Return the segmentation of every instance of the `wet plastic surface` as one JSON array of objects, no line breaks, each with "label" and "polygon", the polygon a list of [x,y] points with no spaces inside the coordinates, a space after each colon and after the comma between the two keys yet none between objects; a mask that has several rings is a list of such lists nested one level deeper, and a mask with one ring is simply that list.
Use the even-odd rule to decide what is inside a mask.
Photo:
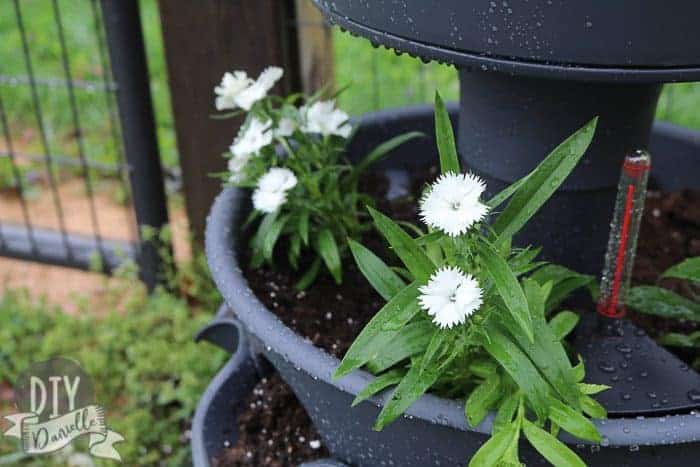
[{"label": "wet plastic surface", "polygon": [[381,44],[426,59],[452,63],[460,67],[559,79],[598,80],[616,82],[642,82],[695,81],[700,77],[700,32],[696,20],[700,13],[700,3],[690,0],[669,3],[652,0],[601,2],[594,0],[523,0],[493,1],[435,0],[430,2],[398,0],[313,0],[330,21],[377,44]]},{"label": "wet plastic surface", "polygon": [[[461,402],[425,395],[407,411],[406,415],[379,433],[370,430],[386,393],[350,409],[352,398],[374,377],[359,370],[338,381],[333,382],[331,376],[339,361],[290,330],[251,293],[237,263],[238,236],[238,229],[248,209],[246,192],[227,188],[216,200],[208,223],[206,247],[210,268],[219,289],[251,335],[252,342],[275,367],[290,385],[307,410],[326,445],[337,458],[356,466],[373,466],[384,462],[399,465],[463,465],[486,439],[491,426],[492,416],[475,428],[467,427]],[[581,456],[591,465],[691,465],[700,455],[700,414],[691,413],[646,417],[637,415],[596,422],[604,440],[600,445],[586,443],[564,436],[563,440],[574,445]],[[676,188],[697,183],[696,174],[700,172],[700,148],[697,134],[677,130],[669,126],[661,126],[650,142],[652,153],[665,155],[663,162],[656,158],[655,168],[660,170],[656,183],[662,188]],[[432,110],[429,106],[377,113],[364,118],[362,126],[349,152],[357,157],[388,137],[410,130],[421,130],[432,135]],[[429,137],[402,148],[378,168],[383,169],[408,170],[434,158],[434,141]],[[529,465],[544,465],[543,459],[524,444],[521,458]],[[587,245],[579,245],[579,253],[585,257]]]}]

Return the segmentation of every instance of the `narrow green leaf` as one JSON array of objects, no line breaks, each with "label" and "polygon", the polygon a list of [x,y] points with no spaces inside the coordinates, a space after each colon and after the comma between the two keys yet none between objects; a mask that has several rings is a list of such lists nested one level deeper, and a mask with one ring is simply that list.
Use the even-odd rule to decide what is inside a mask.
[{"label": "narrow green leaf", "polygon": [[338,247],[334,237],[330,230],[326,229],[320,231],[317,238],[317,248],[326,266],[331,273],[336,283],[339,284],[342,282],[342,269]]},{"label": "narrow green leaf", "polygon": [[454,134],[450,118],[440,94],[436,90],[435,99],[435,128],[436,140],[440,159],[441,173],[453,172],[454,173],[460,173],[460,166],[456,148]]},{"label": "narrow green leaf", "polygon": [[570,174],[585,152],[592,140],[597,122],[597,118],[595,118],[569,137],[549,154],[527,178],[525,182],[516,190],[507,206],[499,216],[493,226],[501,241],[511,237],[521,229],[549,198]]},{"label": "narrow green leaf", "polygon": [[499,294],[513,318],[518,325],[522,330],[530,341],[534,341],[534,337],[531,319],[526,298],[522,289],[517,279],[504,259],[500,257],[496,251],[489,245],[484,242],[480,242],[478,248],[484,269],[493,282]]},{"label": "narrow green leaf", "polygon": [[289,218],[289,214],[284,216],[277,218],[267,230],[262,240],[262,248],[263,254],[266,260],[270,261],[272,260],[273,252],[275,246],[283,229]]},{"label": "narrow green leaf", "polygon": [[513,393],[502,400],[497,411],[496,416],[493,423],[492,434],[495,434],[506,426],[510,425],[517,410],[519,405],[521,396],[517,393]]},{"label": "narrow green leaf", "polygon": [[319,257],[315,258],[310,266],[304,274],[294,286],[296,290],[304,290],[310,286],[315,280],[320,270],[321,265],[321,261]]},{"label": "narrow green leaf", "polygon": [[492,374],[496,372],[498,367],[492,360],[481,359],[470,363],[469,367],[469,371],[475,375],[483,379],[487,378]]},{"label": "narrow green leaf", "polygon": [[583,395],[580,400],[580,402],[583,412],[587,415],[592,418],[599,419],[603,419],[607,418],[607,412],[605,408],[598,402],[594,399],[587,395]]},{"label": "narrow green leaf", "polygon": [[583,380],[585,376],[585,367],[583,362],[580,358],[580,355],[579,357],[579,363],[573,367],[572,372],[575,381],[579,382]]},{"label": "narrow green leaf", "polygon": [[485,349],[513,379],[528,400],[540,420],[546,419],[548,402],[547,395],[549,388],[547,383],[527,356],[517,345],[510,340],[491,323],[488,330],[490,341],[482,343]]},{"label": "narrow green leaf", "polygon": [[577,383],[579,388],[583,394],[590,395],[596,394],[604,391],[612,387],[606,385],[600,384]]},{"label": "narrow green leaf", "polygon": [[422,250],[406,232],[388,217],[368,206],[369,212],[373,219],[376,227],[386,239],[394,251],[417,281],[421,283],[426,283],[434,270],[435,266]]},{"label": "narrow green leaf", "polygon": [[385,346],[382,351],[366,363],[367,368],[373,373],[377,374],[408,358],[425,351],[430,341],[435,326],[429,321],[425,320],[410,323],[399,329],[391,339],[390,345]]},{"label": "narrow green leaf", "polygon": [[388,372],[375,378],[361,390],[351,404],[352,407],[369,398],[390,386],[398,384],[403,379],[405,372],[397,369]]},{"label": "narrow green leaf", "polygon": [[497,373],[493,373],[471,392],[465,403],[465,414],[470,425],[474,427],[481,423],[489,411],[502,396],[501,389],[501,378]]},{"label": "narrow green leaf", "polygon": [[309,246],[309,230],[310,210],[303,210],[299,218],[299,223],[298,227],[299,233],[305,245]]},{"label": "narrow green leaf", "polygon": [[405,287],[403,280],[389,267],[378,257],[371,251],[356,241],[349,239],[348,242],[353,256],[358,267],[368,281],[379,294],[387,301]]},{"label": "narrow green leaf", "polygon": [[[450,362],[439,362],[437,359],[442,355],[439,353],[433,353],[433,359],[424,363],[421,358],[413,364],[406,375],[401,381],[392,394],[390,399],[382,409],[375,422],[374,429],[379,431],[392,422],[402,414],[430,388],[437,380],[445,367]],[[420,370],[425,367],[424,371]]]},{"label": "narrow green leaf", "polygon": [[298,268],[298,261],[300,256],[301,244],[301,240],[300,236],[295,234],[290,237],[290,243],[288,253],[288,259],[293,268],[296,269]]},{"label": "narrow green leaf", "polygon": [[356,165],[353,174],[353,179],[356,180],[360,174],[373,164],[379,161],[389,153],[398,147],[413,139],[426,136],[423,133],[414,131],[401,134],[381,143]]},{"label": "narrow green leaf", "polygon": [[696,303],[681,296],[669,290],[663,288],[652,286],[638,286],[630,289],[625,301],[628,306],[642,313],[676,319],[683,319],[695,321],[700,321],[700,304]]},{"label": "narrow green leaf", "polygon": [[577,454],[556,438],[527,420],[523,420],[522,430],[525,436],[533,447],[548,461],[556,467],[587,467]]},{"label": "narrow green leaf", "polygon": [[530,174],[514,182],[495,195],[489,200],[485,204],[492,210],[496,208],[502,204],[506,200],[516,192],[526,181]]},{"label": "narrow green leaf", "polygon": [[544,319],[544,294],[538,284],[534,280],[526,279],[522,282],[532,316],[533,328],[537,339],[533,342],[529,342],[522,335],[514,336],[517,343],[532,361],[543,376],[568,404],[577,409],[581,408],[579,404],[580,393],[577,389],[573,375],[571,363],[562,344]]},{"label": "narrow green leaf", "polygon": [[566,310],[555,315],[549,322],[549,326],[556,338],[561,341],[565,337],[575,328],[580,318],[576,313]]},{"label": "narrow green leaf", "polygon": [[700,281],[700,256],[685,259],[684,261],[670,268],[663,273],[661,277],[666,278],[675,278],[696,281]]},{"label": "narrow green leaf", "polygon": [[597,442],[601,441],[601,435],[591,421],[585,417],[579,412],[566,405],[557,399],[549,397],[549,418],[563,429],[573,435],[581,439]]},{"label": "narrow green leaf", "polygon": [[406,323],[420,310],[416,300],[419,294],[418,283],[414,282],[405,287],[381,308],[364,328],[348,350],[336,371],[333,379],[341,378],[376,357],[385,345],[389,345],[396,334],[396,329],[387,330],[387,324]]},{"label": "narrow green leaf", "polygon": [[679,333],[667,333],[661,336],[658,341],[661,345],[668,346],[686,348],[691,348],[700,347],[700,331],[696,331],[688,335]]},{"label": "narrow green leaf", "polygon": [[587,286],[595,281],[594,277],[589,275],[581,274],[559,265],[549,264],[540,268],[529,277],[536,281],[541,285],[551,281],[553,284],[553,288],[547,299],[546,311],[550,311],[554,309],[576,289]]},{"label": "narrow green leaf", "polygon": [[491,436],[489,440],[484,443],[474,455],[469,462],[469,467],[495,467],[499,465],[499,462],[506,452],[509,447],[515,442],[519,436],[519,429],[517,423],[510,423],[504,427],[495,434]]}]

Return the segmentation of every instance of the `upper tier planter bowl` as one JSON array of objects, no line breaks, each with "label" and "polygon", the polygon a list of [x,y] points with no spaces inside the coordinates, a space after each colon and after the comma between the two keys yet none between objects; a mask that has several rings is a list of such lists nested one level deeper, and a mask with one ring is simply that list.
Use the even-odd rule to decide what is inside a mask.
[{"label": "upper tier planter bowl", "polygon": [[[350,404],[354,397],[373,377],[366,372],[357,371],[334,383],[330,377],[340,362],[288,328],[254,296],[242,274],[238,252],[246,248],[239,229],[249,209],[247,193],[238,189],[226,189],[215,202],[208,223],[206,239],[207,256],[215,280],[227,303],[249,332],[253,349],[271,362],[290,385],[308,412],[330,451],[338,459],[358,466],[395,465],[463,465],[487,438],[492,420],[490,416],[476,429],[469,428],[465,423],[463,402],[425,395],[407,411],[407,415],[378,433],[370,429],[384,399],[382,395],[351,409]],[[578,445],[578,454],[591,465],[610,466],[692,465],[700,455],[700,416],[692,412],[684,414],[667,414],[642,418],[630,416],[598,422],[598,427],[605,440],[601,445],[585,444],[567,437],[563,440]],[[675,189],[697,183],[695,177],[700,171],[700,135],[667,126],[656,127],[650,149],[669,155],[652,170],[653,182],[662,188]],[[350,157],[362,154],[385,139],[410,130],[422,131],[432,136],[432,110],[426,106],[378,113],[361,119],[359,132],[349,147]],[[434,161],[434,139],[429,137],[402,147],[377,169],[407,170]],[[529,465],[541,465],[545,461],[528,446],[523,445],[521,459]],[[585,262],[599,259],[580,251]]]}]

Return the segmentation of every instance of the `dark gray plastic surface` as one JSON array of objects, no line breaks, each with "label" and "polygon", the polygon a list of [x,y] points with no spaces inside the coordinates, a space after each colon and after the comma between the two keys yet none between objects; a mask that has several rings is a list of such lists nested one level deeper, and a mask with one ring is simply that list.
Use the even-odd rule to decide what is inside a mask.
[{"label": "dark gray plastic surface", "polygon": [[[206,253],[215,281],[226,301],[249,331],[255,344],[290,385],[309,413],[324,441],[336,458],[356,466],[373,466],[383,463],[398,465],[463,465],[486,439],[491,426],[491,416],[475,429],[466,426],[462,402],[425,395],[408,410],[405,417],[378,433],[370,429],[387,394],[383,394],[353,408],[349,407],[352,399],[374,377],[363,371],[357,371],[338,381],[332,381],[331,376],[339,361],[290,330],[255,297],[247,285],[237,261],[237,250],[246,246],[240,243],[238,227],[243,223],[248,205],[248,194],[241,190],[227,188],[216,200],[209,218],[206,237]],[[590,465],[611,466],[693,465],[700,454],[700,415],[695,413],[642,418],[630,417],[598,421],[598,427],[605,439],[601,446],[564,437]],[[651,147],[655,153],[663,153],[665,160],[660,166],[670,172],[658,174],[657,183],[671,181],[674,188],[695,183],[698,171],[680,171],[697,166],[697,135],[676,131],[673,127],[661,126],[652,138]],[[432,108],[420,107],[382,112],[366,117],[350,151],[356,157],[383,140],[404,131],[421,130],[432,135]],[[403,147],[379,168],[409,169],[435,159],[434,140],[427,138]],[[527,446],[523,446],[521,458],[529,465],[544,465],[544,460]],[[585,257],[588,245],[581,244],[578,252]]]}]

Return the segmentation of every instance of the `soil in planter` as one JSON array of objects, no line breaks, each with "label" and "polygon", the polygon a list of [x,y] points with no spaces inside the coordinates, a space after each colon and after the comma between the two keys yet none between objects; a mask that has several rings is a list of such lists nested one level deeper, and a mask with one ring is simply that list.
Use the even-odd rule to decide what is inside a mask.
[{"label": "soil in planter", "polygon": [[[659,279],[660,275],[667,269],[688,257],[700,256],[700,190],[685,190],[677,192],[665,193],[650,190],[647,195],[632,280],[635,285],[648,284],[657,284],[690,298],[689,284],[685,281],[670,279]],[[689,333],[698,329],[698,324],[693,322],[673,320],[636,313],[630,313],[630,318],[654,337],[669,332]],[[698,352],[679,352],[679,356],[688,362],[698,356]],[[675,352],[679,349],[669,349]]]},{"label": "soil in planter", "polygon": [[[257,269],[248,268],[243,272],[256,296],[288,326],[301,335],[306,337],[315,345],[341,359],[355,338],[384,302],[356,267],[352,258],[346,258],[342,285],[338,286],[325,271],[307,291],[299,292],[293,287],[305,270],[302,265],[298,271],[294,271],[282,259],[275,268],[267,266]],[[391,183],[383,173],[366,176],[361,189],[377,200],[376,208],[394,219],[418,223],[417,199],[427,183],[437,175],[437,167],[430,166],[413,172],[405,187],[401,188]],[[384,241],[372,230],[363,239],[362,243],[380,256],[385,255],[387,247]],[[385,199],[388,192],[396,193],[405,192],[391,201]],[[284,245],[280,244],[277,251],[284,251]],[[389,261],[396,262],[389,255]]]},{"label": "soil in planter", "polygon": [[243,411],[239,415],[237,421],[239,436],[236,445],[224,449],[221,455],[211,463],[216,467],[262,466],[269,467],[281,467],[294,466],[329,456],[307,414],[291,390],[276,373],[262,380],[255,386],[253,392],[245,402]]},{"label": "soil in planter", "polygon": [[[266,267],[256,270],[246,270],[245,274],[256,295],[290,327],[336,357],[341,358],[354,339],[384,302],[369,285],[352,261],[348,259],[343,284],[338,287],[327,274],[319,278],[310,289],[304,292],[297,292],[293,286],[302,273],[292,270],[281,261],[277,268]],[[667,193],[650,190],[646,201],[633,276],[633,284],[656,284],[662,271],[688,257],[700,255],[700,190],[689,190]],[[395,219],[417,222],[416,199],[427,182],[436,176],[436,168],[431,166],[430,170],[416,170],[410,183],[412,194],[388,202],[385,198],[389,184],[384,175],[376,174],[366,180],[365,191],[379,201],[378,208]],[[691,332],[699,328],[696,323],[671,320],[630,312],[631,319],[654,337],[666,332]],[[386,249],[384,242],[371,232],[362,242],[378,254]],[[688,297],[687,284],[683,281],[665,279],[658,283]],[[678,355],[687,361],[697,356],[695,351],[689,355]]]}]

